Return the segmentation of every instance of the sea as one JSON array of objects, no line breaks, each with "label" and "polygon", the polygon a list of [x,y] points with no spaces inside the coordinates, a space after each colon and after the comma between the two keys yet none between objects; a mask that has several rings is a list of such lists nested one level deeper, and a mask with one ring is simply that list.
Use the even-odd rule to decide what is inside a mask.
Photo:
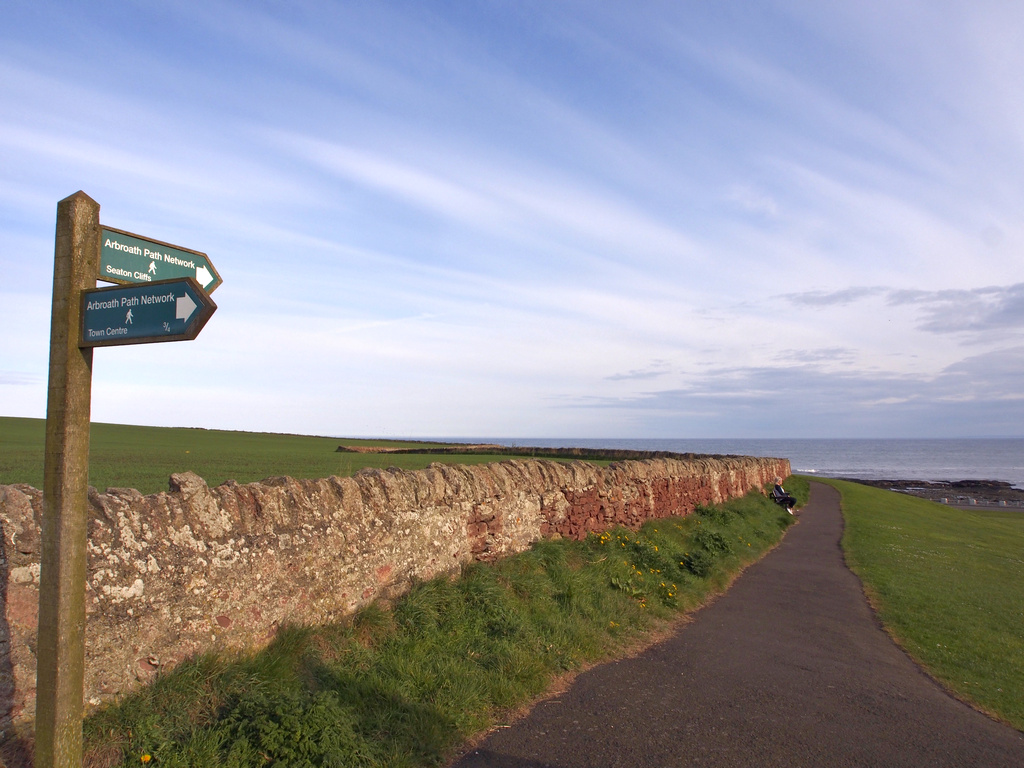
[{"label": "sea", "polygon": [[1007,482],[1019,489],[1024,489],[1024,438],[916,439],[588,439],[474,438],[473,441],[488,442],[514,447],[579,447],[726,455],[743,455],[788,458],[794,473],[835,478],[853,478],[871,480],[924,480],[928,481],[999,480]]}]

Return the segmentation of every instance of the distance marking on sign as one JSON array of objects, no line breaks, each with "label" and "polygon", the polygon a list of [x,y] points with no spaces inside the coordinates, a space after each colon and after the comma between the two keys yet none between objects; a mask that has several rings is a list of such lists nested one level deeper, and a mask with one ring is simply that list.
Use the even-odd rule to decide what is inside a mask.
[{"label": "distance marking on sign", "polygon": [[189,340],[195,339],[216,309],[216,305],[193,277],[163,281],[82,291],[82,328],[80,340],[80,347],[107,346]]}]

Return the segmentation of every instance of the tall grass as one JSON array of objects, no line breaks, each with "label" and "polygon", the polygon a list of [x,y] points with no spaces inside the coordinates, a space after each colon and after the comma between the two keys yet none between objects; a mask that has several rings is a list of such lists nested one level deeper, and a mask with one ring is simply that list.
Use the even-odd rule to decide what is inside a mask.
[{"label": "tall grass", "polygon": [[840,489],[846,526],[843,543],[849,565],[860,578],[884,625],[906,651],[955,694],[1024,731],[1024,514],[1013,511],[966,511],[908,496],[846,482],[828,481]]},{"label": "tall grass", "polygon": [[[208,655],[184,663],[148,687],[94,714],[86,722],[88,766],[138,765],[144,759],[161,766],[289,766],[428,766],[442,764],[465,739],[511,716],[516,709],[545,692],[556,677],[591,663],[624,654],[631,645],[726,587],[735,574],[774,545],[794,518],[757,493],[719,507],[700,508],[695,515],[650,522],[638,532],[615,529],[582,541],[542,541],[527,552],[495,563],[468,565],[458,578],[439,578],[419,584],[392,605],[374,604],[343,624],[284,628],[270,646],[257,654],[232,657]],[[806,481],[797,480],[792,487],[806,500]]]}]

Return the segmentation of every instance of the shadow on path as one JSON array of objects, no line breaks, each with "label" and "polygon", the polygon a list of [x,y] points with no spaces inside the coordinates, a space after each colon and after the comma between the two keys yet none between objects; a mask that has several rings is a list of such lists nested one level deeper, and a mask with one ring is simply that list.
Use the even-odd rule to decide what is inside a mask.
[{"label": "shadow on path", "polygon": [[581,675],[564,695],[542,703],[516,725],[493,733],[454,768],[566,768],[682,766],[728,767],[735,766],[972,766],[1024,768],[1024,734],[993,721],[950,697],[906,656],[881,629],[864,596],[858,579],[846,568],[839,543],[843,526],[837,490],[814,482],[809,503],[777,549],[746,571],[727,592],[667,641],[637,657],[601,666]]}]

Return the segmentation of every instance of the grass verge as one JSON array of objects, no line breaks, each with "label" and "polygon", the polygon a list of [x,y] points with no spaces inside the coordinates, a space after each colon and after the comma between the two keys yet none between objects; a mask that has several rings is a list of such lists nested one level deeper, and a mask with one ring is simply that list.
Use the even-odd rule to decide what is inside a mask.
[{"label": "grass verge", "polygon": [[[457,579],[439,578],[419,584],[391,606],[375,604],[341,625],[284,628],[269,647],[252,655],[208,655],[183,663],[150,686],[93,714],[85,723],[87,765],[93,768],[134,765],[303,768],[311,766],[430,766],[443,764],[464,741],[508,717],[547,691],[555,680],[586,665],[626,654],[630,647],[727,587],[736,574],[775,545],[794,518],[758,493],[722,505],[700,509],[690,516],[648,522],[638,533],[619,528],[581,541],[544,541],[522,554],[494,563],[469,565]],[[791,487],[803,504],[807,496],[807,480],[795,478]]]},{"label": "grass verge", "polygon": [[849,566],[857,574],[887,631],[920,665],[958,697],[1024,731],[1024,516],[1021,512],[959,510],[925,500],[847,482],[825,480],[841,491],[845,526],[843,545]]}]

